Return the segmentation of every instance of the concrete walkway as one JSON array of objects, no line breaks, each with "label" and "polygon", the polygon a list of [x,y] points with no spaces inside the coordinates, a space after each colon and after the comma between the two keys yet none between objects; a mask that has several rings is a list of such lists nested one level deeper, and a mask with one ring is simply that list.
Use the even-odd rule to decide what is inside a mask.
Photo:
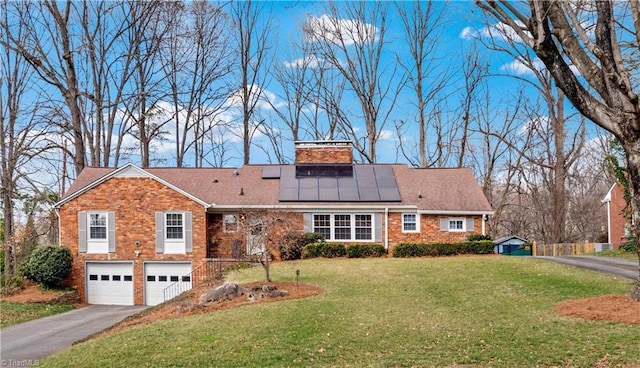
[{"label": "concrete walkway", "polygon": [[71,346],[75,342],[115,325],[126,317],[143,311],[148,306],[123,306],[101,305],[91,305],[86,307],[4,328],[0,332],[1,351],[0,358],[2,367],[9,366],[30,366],[37,365],[40,359]]},{"label": "concrete walkway", "polygon": [[631,279],[637,279],[639,274],[639,265],[638,261],[632,261],[618,258],[610,257],[584,256],[568,256],[548,257],[534,257],[559,263],[610,274]]}]

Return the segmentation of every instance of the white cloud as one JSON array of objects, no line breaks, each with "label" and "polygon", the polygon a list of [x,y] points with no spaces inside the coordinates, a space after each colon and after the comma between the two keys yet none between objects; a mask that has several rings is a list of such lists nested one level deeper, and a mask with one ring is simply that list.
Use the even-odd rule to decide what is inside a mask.
[{"label": "white cloud", "polygon": [[501,40],[507,42],[522,43],[520,36],[509,26],[507,24],[499,22],[490,26],[481,28],[477,30],[470,27],[466,27],[460,32],[459,36],[461,39],[470,40],[478,38],[492,38]]},{"label": "white cloud", "polygon": [[293,68],[302,69],[306,68],[311,69],[316,69],[322,66],[326,66],[327,62],[323,59],[313,55],[306,58],[299,58],[292,61],[283,61],[283,65],[288,68]]},{"label": "white cloud", "polygon": [[336,19],[324,14],[320,17],[310,16],[306,19],[304,27],[308,42],[323,40],[327,42],[346,45],[361,44],[374,41],[378,35],[378,28],[370,24],[360,22],[356,20],[340,19]]},{"label": "white cloud", "polygon": [[[534,76],[534,72],[531,69],[523,60],[519,58],[514,60],[509,63],[505,64],[500,67],[500,70],[509,73],[517,75],[523,75]],[[546,69],[544,63],[539,59],[537,58],[532,61],[534,69],[541,71]]]},{"label": "white cloud", "polygon": [[535,131],[547,131],[549,128],[549,118],[545,116],[539,116],[524,123],[522,127],[520,128],[519,132],[521,135],[525,135],[530,132]]},{"label": "white cloud", "polygon": [[466,40],[471,40],[476,38],[479,36],[479,32],[478,32],[474,30],[470,27],[464,27],[459,36],[459,38]]}]

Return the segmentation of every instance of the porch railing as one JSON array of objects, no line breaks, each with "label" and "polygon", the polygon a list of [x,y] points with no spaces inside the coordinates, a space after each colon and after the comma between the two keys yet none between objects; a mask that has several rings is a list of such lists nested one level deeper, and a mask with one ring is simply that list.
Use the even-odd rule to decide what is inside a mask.
[{"label": "porch railing", "polygon": [[192,272],[187,275],[183,275],[179,280],[189,280],[189,282],[181,281],[175,282],[163,289],[164,301],[172,299],[186,291],[205,282],[213,280],[221,275],[224,271],[233,266],[240,264],[254,264],[252,260],[245,259],[223,258],[217,258],[213,259],[207,259],[204,263],[192,270]]}]

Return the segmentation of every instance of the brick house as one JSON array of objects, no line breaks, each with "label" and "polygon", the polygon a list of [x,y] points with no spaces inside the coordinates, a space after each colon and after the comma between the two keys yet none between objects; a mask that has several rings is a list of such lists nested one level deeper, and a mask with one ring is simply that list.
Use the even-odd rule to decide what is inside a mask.
[{"label": "brick house", "polygon": [[56,207],[60,218],[60,244],[70,248],[74,257],[73,271],[68,282],[78,290],[82,301],[92,304],[154,305],[164,301],[163,289],[180,283],[187,288],[198,281],[191,274],[213,259],[241,258],[263,250],[264,243],[273,245],[281,235],[289,231],[322,233],[328,241],[348,243],[379,243],[390,251],[401,242],[461,241],[473,233],[488,233],[487,221],[492,209],[469,169],[418,169],[399,164],[354,164],[351,143],[346,141],[296,142],[296,163],[288,165],[249,165],[239,168],[140,168],[132,164],[117,168],[85,168]]},{"label": "brick house", "polygon": [[630,224],[626,217],[625,219],[624,212],[627,206],[624,196],[623,186],[616,182],[611,187],[602,201],[602,202],[607,204],[607,219],[608,243],[612,244],[614,249],[618,249],[620,245],[630,240]]}]

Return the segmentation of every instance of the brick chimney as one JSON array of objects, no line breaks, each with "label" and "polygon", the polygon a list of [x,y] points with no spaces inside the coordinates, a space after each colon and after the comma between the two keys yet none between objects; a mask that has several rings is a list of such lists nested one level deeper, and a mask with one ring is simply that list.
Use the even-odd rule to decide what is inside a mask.
[{"label": "brick chimney", "polygon": [[353,161],[353,149],[350,141],[299,141],[295,143],[295,164],[351,164]]}]

